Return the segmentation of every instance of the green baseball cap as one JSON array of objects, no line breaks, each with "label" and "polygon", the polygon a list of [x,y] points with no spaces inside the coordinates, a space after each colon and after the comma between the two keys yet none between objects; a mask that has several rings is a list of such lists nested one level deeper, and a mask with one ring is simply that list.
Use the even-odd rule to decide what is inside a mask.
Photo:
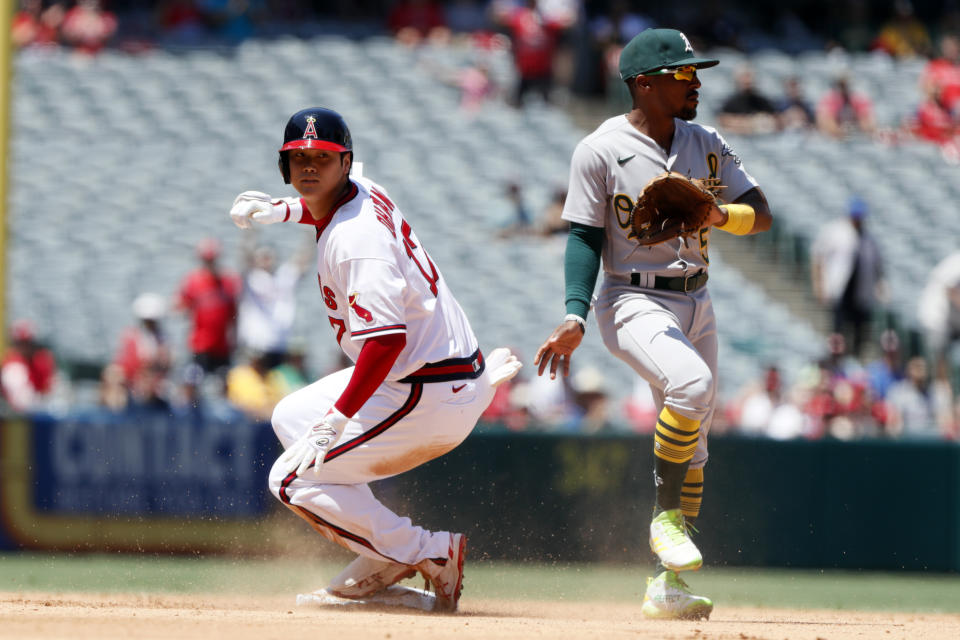
[{"label": "green baseball cap", "polygon": [[682,32],[672,29],[646,29],[631,40],[622,50],[619,60],[619,70],[621,79],[626,80],[635,76],[651,72],[659,69],[693,65],[698,68],[712,67],[718,64],[720,60],[697,57],[689,40]]}]

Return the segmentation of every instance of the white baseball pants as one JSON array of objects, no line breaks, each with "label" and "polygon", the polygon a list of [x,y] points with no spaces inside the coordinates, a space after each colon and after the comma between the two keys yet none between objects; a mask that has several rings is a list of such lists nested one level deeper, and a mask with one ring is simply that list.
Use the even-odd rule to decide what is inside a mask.
[{"label": "white baseball pants", "polygon": [[[268,480],[272,493],[326,537],[356,553],[378,560],[388,560],[413,565],[427,558],[446,557],[450,539],[448,532],[432,532],[412,524],[410,518],[398,516],[375,498],[367,483],[402,473],[452,450],[466,438],[493,397],[494,391],[491,375],[495,370],[491,361],[479,378],[444,382],[384,382],[350,421],[336,444],[318,473],[310,468],[300,477],[273,466]],[[352,367],[329,375],[281,400],[273,412],[272,425],[285,449],[319,422],[341,394],[354,371]]]}]

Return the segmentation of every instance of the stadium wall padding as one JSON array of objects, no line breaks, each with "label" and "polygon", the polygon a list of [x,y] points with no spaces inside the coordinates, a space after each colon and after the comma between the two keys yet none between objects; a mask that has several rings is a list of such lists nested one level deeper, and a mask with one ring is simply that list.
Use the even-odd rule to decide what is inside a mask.
[{"label": "stadium wall padding", "polygon": [[[956,443],[868,441],[778,441],[727,436],[711,438],[703,505],[695,537],[708,565],[947,571],[960,570],[960,447]],[[474,436],[451,453],[397,479],[395,493],[404,496],[408,513],[423,514],[424,525],[470,531],[472,548],[483,557],[517,560],[654,562],[648,547],[648,526],[654,500],[652,436],[594,437],[558,437],[546,435],[489,436]]]},{"label": "stadium wall padding", "polygon": [[[282,509],[266,490],[266,476],[278,446],[268,424],[245,421],[193,421],[155,414],[123,418],[95,415],[58,420],[46,416],[6,419],[0,428],[0,549],[26,549],[199,551],[222,552],[264,551],[263,523]],[[960,445],[955,443],[870,441],[777,441],[728,436],[711,438],[703,508],[695,537],[708,565],[944,571],[960,571]],[[405,474],[371,485],[384,503],[429,529],[464,531],[469,535],[471,559],[652,564],[646,534],[654,498],[651,436],[573,436],[478,430],[453,452]]]},{"label": "stadium wall padding", "polygon": [[264,490],[268,471],[279,447],[269,425],[245,420],[199,418],[196,414],[170,415],[149,411],[119,415],[96,411],[59,419],[44,415],[3,420],[0,432],[0,548],[108,551],[168,551],[175,552],[230,551],[262,548],[262,520],[272,505],[270,495]]}]

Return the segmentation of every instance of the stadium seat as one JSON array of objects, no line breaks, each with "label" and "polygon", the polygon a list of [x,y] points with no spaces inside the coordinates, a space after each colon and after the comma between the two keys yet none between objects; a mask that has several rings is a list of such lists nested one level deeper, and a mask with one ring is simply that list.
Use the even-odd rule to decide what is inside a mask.
[{"label": "stadium seat", "polygon": [[[441,81],[432,63],[466,64],[476,59],[470,50],[412,52],[381,36],[363,40],[326,36],[308,40],[287,37],[246,41],[233,51],[154,51],[135,56],[108,50],[86,65],[64,53],[18,54],[15,61],[10,197],[9,314],[34,319],[62,358],[109,359],[122,327],[130,322],[129,301],[145,289],[172,296],[182,276],[194,265],[193,245],[206,235],[221,237],[226,264],[239,269],[241,238],[225,214],[235,192],[248,188],[288,194],[276,170],[275,151],[281,125],[292,112],[308,104],[327,105],[345,112],[366,174],[384,183],[435,257],[467,311],[484,346],[514,345],[528,361],[562,314],[562,238],[496,237],[515,215],[505,192],[507,181],[519,180],[532,217],[540,217],[555,187],[566,185],[569,156],[583,134],[560,108],[547,105],[520,111],[495,103],[471,117],[458,111],[459,92]],[[839,143],[816,137],[728,137],[767,192],[778,221],[789,233],[809,238],[817,226],[841,214],[849,196],[870,194],[872,224],[908,234],[918,221],[950,233],[916,235],[917,245],[885,243],[895,307],[909,323],[914,287],[960,236],[960,218],[941,203],[958,201],[960,186],[955,169],[926,144],[904,144],[895,151],[869,140]],[[819,355],[823,340],[712,251],[711,289],[720,324],[721,394],[728,396],[760,374],[768,361],[800,366]],[[800,75],[813,102],[828,88],[831,75],[845,68],[874,92],[880,122],[890,125],[915,107],[920,66],[866,55],[840,59],[818,52],[792,57],[767,50],[749,55],[726,51],[703,91],[703,119],[707,123],[732,86],[732,71],[741,63],[751,63],[774,93],[788,75]],[[310,319],[323,314],[322,303],[307,278],[303,284],[296,330],[309,340],[308,362],[318,373],[332,366],[334,346]],[[630,371],[605,350],[592,323],[578,361],[626,378]],[[304,236],[267,230],[261,234],[283,254],[293,253]],[[506,83],[513,72],[508,52],[488,53],[493,76]],[[48,143],[52,127],[63,151],[44,163],[33,162],[34,151]],[[310,59],[316,85],[288,81],[289,70]],[[172,317],[170,335],[184,354],[183,317]],[[744,308],[765,309],[747,329],[738,319]],[[630,385],[611,385],[616,406]],[[916,219],[902,216],[912,206]]]}]

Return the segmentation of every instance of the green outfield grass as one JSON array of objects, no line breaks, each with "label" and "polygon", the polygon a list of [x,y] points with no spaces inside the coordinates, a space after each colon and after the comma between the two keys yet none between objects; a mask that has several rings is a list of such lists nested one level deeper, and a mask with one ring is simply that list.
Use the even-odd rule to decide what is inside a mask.
[{"label": "green outfield grass", "polygon": [[[147,555],[107,555],[0,553],[0,591],[22,591],[169,592],[174,593],[209,592],[274,595],[301,592],[321,586],[343,566],[343,561],[291,559],[196,558]],[[960,612],[960,575],[731,568],[708,568],[684,575],[695,589],[714,598],[719,605],[772,607]],[[467,566],[465,597],[536,600],[603,601],[633,601],[641,599],[649,566],[621,567],[590,565],[527,565],[474,561]]]}]

